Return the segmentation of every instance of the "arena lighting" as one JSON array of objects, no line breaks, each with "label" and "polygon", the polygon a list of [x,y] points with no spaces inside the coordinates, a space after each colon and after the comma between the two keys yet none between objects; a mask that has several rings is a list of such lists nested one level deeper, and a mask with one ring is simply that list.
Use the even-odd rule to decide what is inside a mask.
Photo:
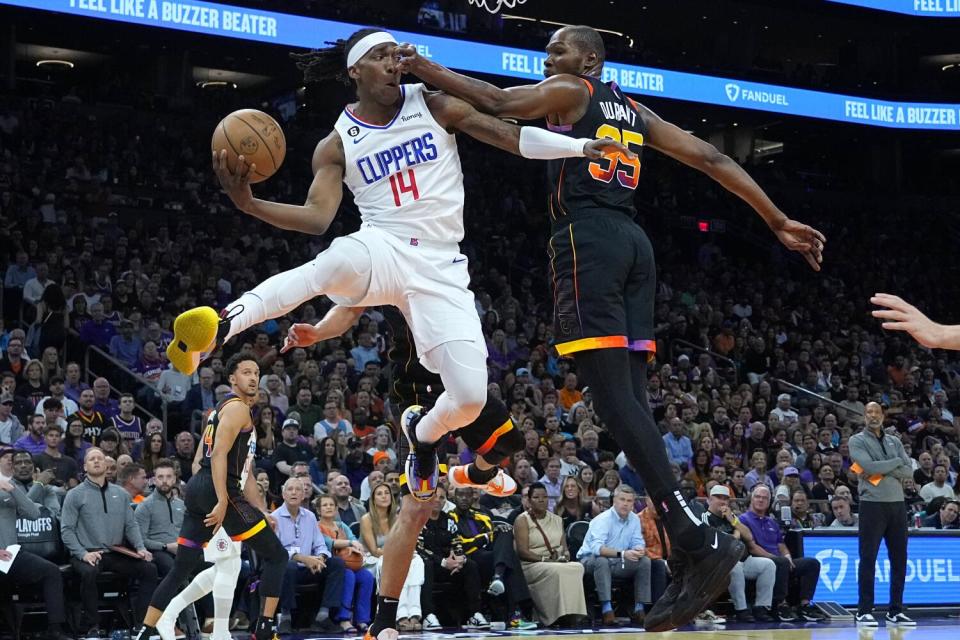
[{"label": "arena lighting", "polygon": [[[632,94],[789,115],[897,129],[960,131],[960,103],[919,103],[861,97],[720,77],[631,65],[607,61],[602,80],[616,82],[624,92]],[[138,0],[134,2],[115,0],[0,0],[0,4],[63,13],[72,15],[299,48],[312,48],[352,34],[360,25],[245,8],[199,0]],[[530,81],[542,80],[544,52],[394,30],[396,39],[415,43],[421,55],[466,72],[510,77]]]},{"label": "arena lighting", "polygon": [[215,80],[213,81],[206,81],[198,82],[196,85],[203,89],[212,88],[228,88],[237,89],[238,85],[233,82]]},{"label": "arena lighting", "polygon": [[960,0],[828,0],[832,2],[856,6],[865,8],[916,16],[947,18],[960,18]]},{"label": "arena lighting", "polygon": [[69,69],[73,69],[75,67],[74,63],[66,60],[52,59],[45,59],[43,60],[38,60],[36,63],[36,67],[60,67]]}]

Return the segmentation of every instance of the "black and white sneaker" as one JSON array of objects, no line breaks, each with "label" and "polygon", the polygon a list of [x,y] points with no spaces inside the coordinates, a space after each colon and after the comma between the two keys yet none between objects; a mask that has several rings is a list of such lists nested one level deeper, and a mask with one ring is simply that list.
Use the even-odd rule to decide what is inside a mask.
[{"label": "black and white sneaker", "polygon": [[874,616],[870,613],[860,614],[859,613],[855,615],[856,627],[877,627],[879,626],[878,622]]},{"label": "black and white sneaker", "polygon": [[894,613],[888,612],[885,616],[885,621],[888,626],[911,627],[917,626],[916,622],[901,612]]},{"label": "black and white sneaker", "polygon": [[825,622],[826,617],[816,606],[811,603],[807,603],[798,607],[797,610],[798,615],[805,621],[810,622]]},{"label": "black and white sneaker", "polygon": [[468,620],[464,626],[465,629],[470,630],[476,630],[489,629],[491,625],[490,624],[482,613],[478,611],[473,614]]}]

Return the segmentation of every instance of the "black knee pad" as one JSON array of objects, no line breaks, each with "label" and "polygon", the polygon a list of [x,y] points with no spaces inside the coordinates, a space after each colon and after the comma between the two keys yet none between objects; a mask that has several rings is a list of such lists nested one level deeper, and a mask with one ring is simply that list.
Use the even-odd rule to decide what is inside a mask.
[{"label": "black knee pad", "polygon": [[470,449],[481,455],[489,462],[496,462],[508,457],[524,447],[524,438],[518,427],[513,422],[505,403],[488,393],[487,401],[480,415],[475,421],[460,430],[459,434]]}]

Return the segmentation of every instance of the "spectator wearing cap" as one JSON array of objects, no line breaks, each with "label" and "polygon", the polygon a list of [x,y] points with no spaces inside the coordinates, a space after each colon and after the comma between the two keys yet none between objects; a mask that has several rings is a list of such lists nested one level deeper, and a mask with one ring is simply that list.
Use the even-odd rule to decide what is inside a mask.
[{"label": "spectator wearing cap", "polygon": [[[745,551],[744,555],[732,571],[729,592],[734,603],[737,622],[752,622],[756,620],[763,622],[770,622],[774,587],[776,580],[776,565],[772,559],[754,556]],[[710,491],[707,510],[701,516],[705,523],[748,544],[754,539],[751,530],[738,519],[729,506],[731,495],[729,488],[723,485],[715,485]],[[756,580],[756,594],[753,611],[748,608],[745,589],[745,580]]]},{"label": "spectator wearing cap", "polygon": [[132,321],[128,319],[122,319],[119,324],[119,333],[111,337],[109,344],[109,351],[111,355],[125,365],[128,369],[133,370],[138,366],[141,356],[143,348],[143,342],[141,338],[134,333],[134,326]]},{"label": "spectator wearing cap", "polygon": [[276,446],[273,457],[275,468],[284,476],[290,476],[292,472],[292,465],[296,462],[303,462],[308,464],[312,456],[308,447],[300,441],[299,435],[300,431],[300,422],[292,417],[286,419],[283,424],[281,433],[282,439]]},{"label": "spectator wearing cap", "polygon": [[70,489],[79,480],[79,466],[76,460],[69,456],[64,455],[60,450],[63,437],[63,432],[58,425],[46,425],[44,434],[45,448],[43,452],[34,456],[35,462],[41,471],[51,470],[57,482]]},{"label": "spectator wearing cap", "polygon": [[[55,399],[60,401],[62,413],[61,417],[75,413],[79,408],[77,402],[66,396],[64,378],[57,376],[52,376],[48,382],[50,395],[46,396],[40,400],[34,413],[41,414],[44,412],[44,404],[47,399]],[[65,428],[65,422],[62,426]]]},{"label": "spectator wearing cap", "polygon": [[785,427],[790,425],[799,421],[799,415],[791,406],[791,396],[787,393],[781,393],[777,398],[777,405],[770,413],[776,415],[781,424]]},{"label": "spectator wearing cap", "polygon": [[14,443],[15,447],[26,451],[32,455],[40,454],[45,450],[46,446],[43,433],[46,425],[46,421],[44,415],[31,415],[28,424],[28,429],[26,433]]},{"label": "spectator wearing cap", "polygon": [[[777,565],[773,600],[778,606],[775,616],[782,621],[796,620],[798,616],[808,621],[819,621],[824,618],[810,603],[816,588],[820,572],[820,562],[814,558],[794,558],[785,543],[783,532],[776,520],[768,514],[771,502],[771,490],[766,484],[758,484],[751,489],[750,509],[738,519],[751,530],[753,540],[747,544],[750,554],[757,557],[772,559]],[[799,606],[795,610],[788,597]]]},{"label": "spectator wearing cap", "polygon": [[669,432],[663,436],[669,462],[679,465],[683,468],[689,468],[691,464],[693,456],[692,444],[690,438],[684,434],[684,426],[682,420],[676,416],[670,419],[668,424]]},{"label": "spectator wearing cap", "polygon": [[[373,472],[379,472],[385,478],[387,472],[395,466],[390,457],[385,451],[377,451],[372,455],[373,465]],[[360,501],[366,504],[369,500],[372,490],[373,483],[369,475],[361,482],[360,493]]]},{"label": "spectator wearing cap", "polygon": [[11,445],[22,436],[24,432],[24,428],[19,419],[13,412],[14,402],[14,395],[5,391],[0,394],[0,444]]}]

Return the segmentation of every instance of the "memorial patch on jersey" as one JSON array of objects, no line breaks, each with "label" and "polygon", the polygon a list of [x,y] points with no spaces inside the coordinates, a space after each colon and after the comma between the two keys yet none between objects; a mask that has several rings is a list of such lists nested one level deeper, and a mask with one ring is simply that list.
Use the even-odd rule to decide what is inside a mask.
[{"label": "memorial patch on jersey", "polygon": [[356,164],[366,184],[372,184],[406,168],[437,159],[438,155],[437,147],[433,142],[433,133],[427,132],[422,135],[385,149],[363,156],[356,160]]}]

